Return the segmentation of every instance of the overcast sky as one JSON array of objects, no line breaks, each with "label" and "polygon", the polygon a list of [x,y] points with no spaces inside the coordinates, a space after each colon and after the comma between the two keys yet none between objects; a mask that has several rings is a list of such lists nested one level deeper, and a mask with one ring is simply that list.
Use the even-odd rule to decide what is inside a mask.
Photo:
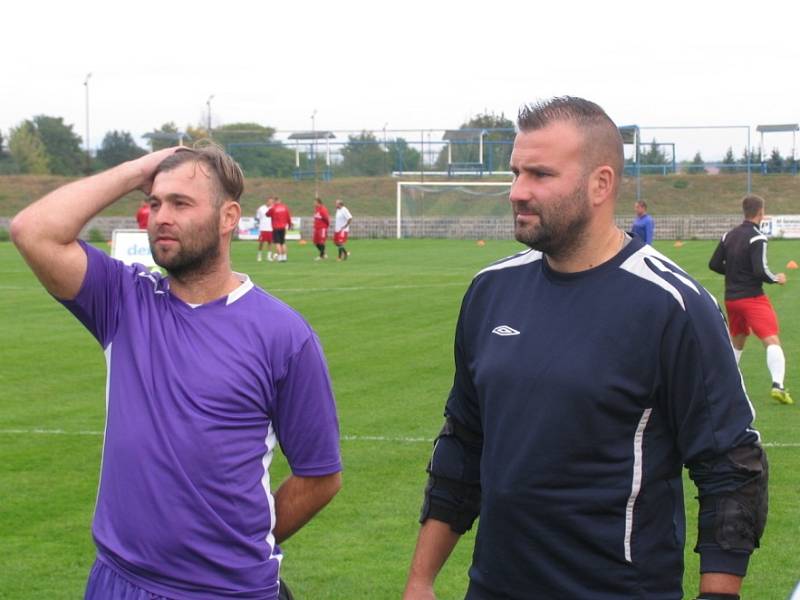
[{"label": "overcast sky", "polygon": [[[170,120],[181,128],[204,121],[209,95],[213,125],[250,120],[282,130],[308,130],[316,108],[315,128],[335,130],[453,128],[484,109],[513,117],[522,103],[555,95],[580,95],[600,103],[617,123],[646,126],[750,125],[757,145],[756,124],[800,123],[800,2],[786,0],[745,4],[700,0],[579,2],[487,0],[483,2],[419,0],[357,2],[353,0],[204,1],[163,0],[54,2],[9,0],[4,4],[0,47],[0,130],[4,132],[38,113],[63,117],[82,138],[86,130],[85,76],[89,73],[90,143],[95,148],[109,129],[129,130],[136,138]],[[746,144],[746,129],[683,137],[687,132],[643,131],[643,138],[682,139],[680,153],[721,152],[730,144],[739,155]],[[773,134],[766,145],[791,153],[792,134]]]}]

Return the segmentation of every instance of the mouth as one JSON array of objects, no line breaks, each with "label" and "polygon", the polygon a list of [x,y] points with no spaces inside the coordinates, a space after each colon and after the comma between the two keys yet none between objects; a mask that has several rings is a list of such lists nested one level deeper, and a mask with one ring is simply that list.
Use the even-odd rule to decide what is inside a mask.
[{"label": "mouth", "polygon": [[515,221],[521,223],[525,223],[530,222],[534,220],[540,220],[541,218],[540,214],[536,211],[530,210],[515,210],[514,213]]},{"label": "mouth", "polygon": [[155,244],[166,245],[170,245],[175,244],[179,241],[175,238],[164,236],[160,236],[155,238]]}]

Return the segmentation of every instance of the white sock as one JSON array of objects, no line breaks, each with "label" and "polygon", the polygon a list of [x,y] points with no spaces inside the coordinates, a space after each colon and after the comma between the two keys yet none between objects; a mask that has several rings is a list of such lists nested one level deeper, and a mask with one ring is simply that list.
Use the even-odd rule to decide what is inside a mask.
[{"label": "white sock", "polygon": [[257,256],[258,260],[261,260],[262,258],[262,252],[260,251],[258,251]]},{"label": "white sock", "polygon": [[772,380],[783,388],[784,384],[785,370],[785,357],[781,346],[776,344],[767,345],[766,352],[767,366],[772,376]]},{"label": "white sock", "polygon": [[736,349],[734,346],[733,350],[735,355],[736,363],[738,366],[743,352],[743,349]]}]

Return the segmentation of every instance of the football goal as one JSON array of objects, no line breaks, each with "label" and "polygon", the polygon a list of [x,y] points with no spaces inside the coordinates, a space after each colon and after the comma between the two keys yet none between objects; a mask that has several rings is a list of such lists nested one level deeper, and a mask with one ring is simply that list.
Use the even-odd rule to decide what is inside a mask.
[{"label": "football goal", "polygon": [[514,229],[508,199],[511,181],[461,181],[397,182],[396,221],[396,237],[400,239],[406,237],[436,237],[478,239],[485,238],[494,239],[508,237]]}]

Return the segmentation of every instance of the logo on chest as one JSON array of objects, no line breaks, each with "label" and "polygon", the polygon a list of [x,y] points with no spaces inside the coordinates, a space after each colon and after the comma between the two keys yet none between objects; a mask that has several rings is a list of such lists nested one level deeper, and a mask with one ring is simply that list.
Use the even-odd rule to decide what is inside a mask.
[{"label": "logo on chest", "polygon": [[493,334],[504,337],[509,336],[513,336],[520,335],[520,331],[517,330],[507,325],[499,325],[492,330]]}]

